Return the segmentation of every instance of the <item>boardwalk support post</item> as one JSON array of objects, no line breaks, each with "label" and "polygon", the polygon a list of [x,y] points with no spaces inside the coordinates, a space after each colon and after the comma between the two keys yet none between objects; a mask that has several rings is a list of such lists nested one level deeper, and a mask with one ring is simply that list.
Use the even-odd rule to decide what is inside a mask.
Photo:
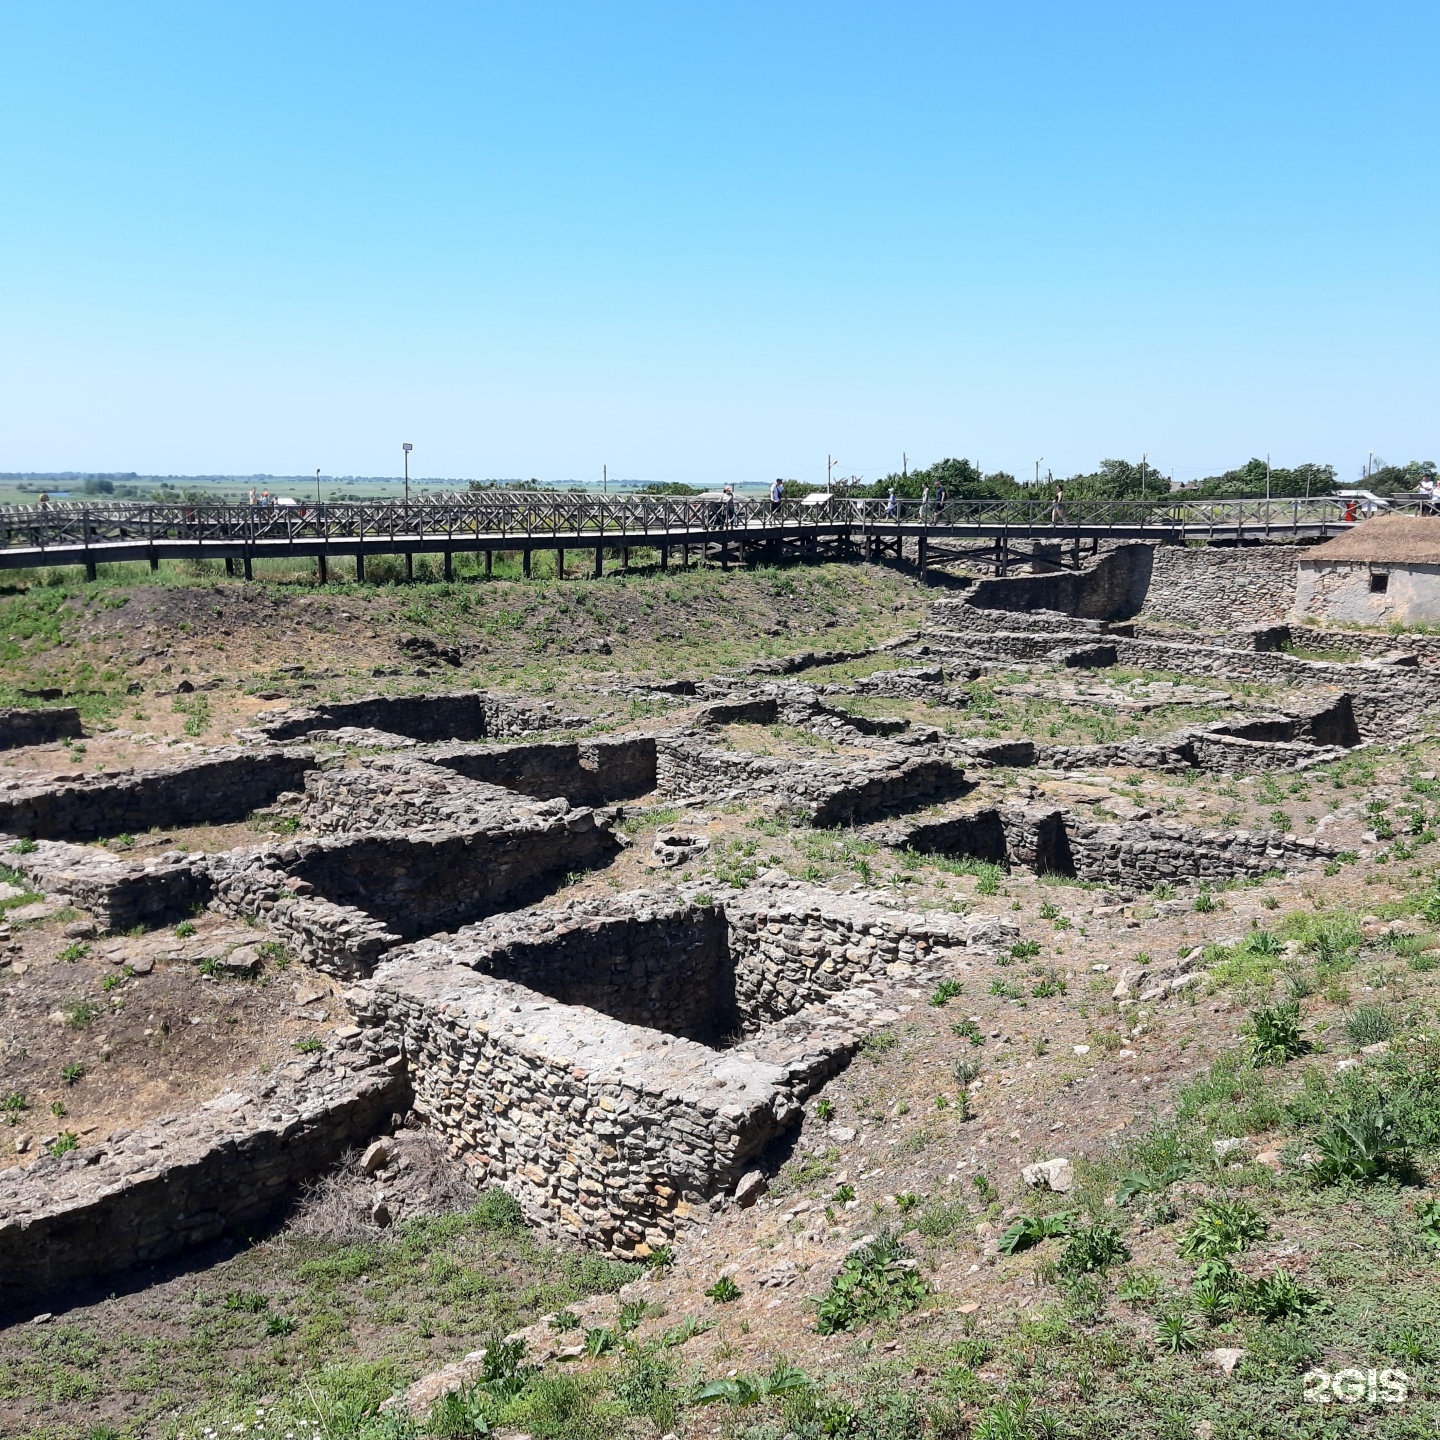
[{"label": "boardwalk support post", "polygon": [[413,580],[413,552],[406,551],[404,556],[405,560],[405,577],[408,582]]},{"label": "boardwalk support post", "polygon": [[[363,583],[365,579],[365,558],[363,552],[357,552],[356,559],[356,577],[357,583]],[[248,577],[248,559],[247,561],[247,579]]]},{"label": "boardwalk support post", "polygon": [[243,574],[245,581],[253,581],[252,558],[248,550],[243,557]]},{"label": "boardwalk support post", "polygon": [[317,557],[318,581],[320,585],[324,585],[328,583],[328,562],[327,557],[324,553],[320,553]]},{"label": "boardwalk support post", "polygon": [[522,550],[522,571],[523,577],[527,579],[531,578],[532,568],[532,564],[531,559],[532,553],[530,548],[527,547]]},{"label": "boardwalk support post", "polygon": [[487,549],[484,553],[484,575],[488,579],[492,577],[493,565],[493,550]]},{"label": "boardwalk support post", "polygon": [[564,580],[565,549],[557,547],[555,554],[555,576],[557,580]]},{"label": "boardwalk support post", "polygon": [[444,581],[450,582],[453,578],[452,552],[448,549],[443,552],[443,573]]},{"label": "boardwalk support post", "polygon": [[594,578],[599,579],[603,577],[603,562],[604,552],[603,547],[597,546],[595,550],[594,571]]}]

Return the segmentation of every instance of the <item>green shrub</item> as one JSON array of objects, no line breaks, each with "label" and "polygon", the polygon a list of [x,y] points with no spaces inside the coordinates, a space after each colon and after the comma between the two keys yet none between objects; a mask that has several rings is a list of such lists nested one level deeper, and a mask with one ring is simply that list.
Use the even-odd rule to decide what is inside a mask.
[{"label": "green shrub", "polygon": [[893,1321],[921,1306],[931,1289],[919,1272],[909,1251],[894,1233],[885,1229],[871,1242],[850,1253],[820,1304],[817,1316],[817,1330],[824,1336],[882,1321]]},{"label": "green shrub", "polygon": [[1414,1178],[1415,1168],[1409,1144],[1383,1102],[1377,1100],[1364,1108],[1333,1118],[1329,1126],[1315,1139],[1319,1157],[1311,1172],[1318,1183],[1329,1185],[1347,1182],[1370,1183],[1385,1177],[1406,1181]]},{"label": "green shrub", "polygon": [[1252,1066],[1260,1067],[1281,1064],[1304,1053],[1311,1047],[1299,1032],[1299,1006],[1294,1002],[1264,1007],[1250,1013],[1251,1033],[1249,1052],[1249,1061]]},{"label": "green shrub", "polygon": [[1014,1255],[1034,1247],[1050,1238],[1068,1236],[1071,1232],[1069,1212],[1045,1217],[1027,1216],[1017,1220],[1004,1232],[998,1244],[1001,1254]]},{"label": "green shrub", "polygon": [[1183,1256],[1205,1260],[1216,1260],[1245,1250],[1267,1234],[1268,1225],[1258,1213],[1244,1201],[1213,1200],[1202,1203],[1196,1219],[1179,1243],[1178,1251]]},{"label": "green shrub", "polygon": [[1202,1332],[1196,1317],[1173,1309],[1161,1316],[1156,1324],[1156,1342],[1159,1349],[1166,1353],[1175,1354],[1187,1353],[1199,1349],[1202,1342]]},{"label": "green shrub", "polygon": [[1117,1226],[1099,1220],[1089,1226],[1071,1233],[1065,1249],[1057,1263],[1057,1269],[1063,1276],[1074,1277],[1091,1273],[1102,1273],[1117,1261],[1129,1261],[1131,1254]]},{"label": "green shrub", "polygon": [[937,1008],[945,1006],[952,998],[963,994],[963,986],[958,980],[947,978],[940,981],[930,997],[930,1005]]},{"label": "green shrub", "polygon": [[1395,1033],[1396,1026],[1390,1015],[1379,1006],[1357,1006],[1345,1022],[1346,1035],[1358,1049],[1389,1040]]},{"label": "green shrub", "polygon": [[482,1192],[472,1212],[476,1221],[486,1229],[507,1233],[518,1233],[525,1228],[524,1211],[517,1200],[498,1186],[490,1186]]},{"label": "green shrub", "polygon": [[702,1293],[715,1302],[723,1304],[732,1302],[740,1297],[742,1293],[731,1277],[723,1275]]}]

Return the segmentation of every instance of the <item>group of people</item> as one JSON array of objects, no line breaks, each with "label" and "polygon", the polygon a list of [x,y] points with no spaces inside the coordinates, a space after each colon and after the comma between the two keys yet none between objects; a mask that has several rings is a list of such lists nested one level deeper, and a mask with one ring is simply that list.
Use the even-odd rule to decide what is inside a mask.
[{"label": "group of people", "polygon": [[[947,498],[943,482],[935,486],[933,492],[928,485],[923,488],[919,508],[919,517],[922,523],[932,519],[932,506],[935,516],[942,512]],[[897,519],[899,508],[893,484],[889,490],[886,501],[884,514],[886,519]]]}]

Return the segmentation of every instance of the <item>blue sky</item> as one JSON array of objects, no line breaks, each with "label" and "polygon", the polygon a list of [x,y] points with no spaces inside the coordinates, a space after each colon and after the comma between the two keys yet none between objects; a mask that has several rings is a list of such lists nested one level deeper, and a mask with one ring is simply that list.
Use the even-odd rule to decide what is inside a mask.
[{"label": "blue sky", "polygon": [[1435,83],[1440,7],[1416,4],[731,4],[131,3],[13,3],[1,9],[0,470],[98,468],[158,472],[397,473],[400,440],[414,442],[413,474],[579,478],[610,472],[650,480],[823,479],[827,454],[865,476],[954,453],[1018,473],[1068,473],[1123,454],[1188,479],[1269,451],[1277,464],[1330,460],[1349,479],[1373,449],[1391,461],[1436,457],[1440,230]]}]

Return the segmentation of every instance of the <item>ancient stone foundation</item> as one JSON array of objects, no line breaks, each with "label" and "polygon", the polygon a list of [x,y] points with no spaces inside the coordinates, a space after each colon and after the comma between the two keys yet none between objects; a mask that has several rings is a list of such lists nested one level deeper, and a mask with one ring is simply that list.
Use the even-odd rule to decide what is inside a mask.
[{"label": "ancient stone foundation", "polygon": [[1036,871],[1143,888],[1166,882],[1224,881],[1313,866],[1335,858],[1333,847],[1274,831],[1208,830],[1156,821],[1089,823],[1058,809],[990,807],[963,814],[887,827],[878,834],[886,845],[1028,868]]},{"label": "ancient stone foundation", "polygon": [[296,789],[315,762],[312,752],[303,748],[250,748],[220,748],[172,766],[52,780],[0,782],[0,831],[27,838],[85,840],[143,831],[152,827],[234,822],[273,802],[283,792]]},{"label": "ancient stone foundation", "polygon": [[78,709],[71,707],[53,708],[12,708],[0,709],[0,750],[55,742],[69,738],[78,738],[83,734],[81,718]]},{"label": "ancient stone foundation", "polygon": [[[512,915],[396,950],[347,997],[361,1023],[400,1037],[417,1108],[484,1182],[503,1184],[535,1219],[622,1254],[642,1254],[674,1237],[677,1223],[700,1213],[735,1185],[766,1143],[799,1118],[799,1102],[850,1056],[872,1018],[892,976],[945,967],[957,950],[1007,938],[1003,922],[973,924],[953,915],[904,915],[806,887],[744,895],[722,908],[663,891],[634,892],[609,902]],[[704,1010],[674,991],[693,986],[729,1007],[740,1034],[727,1049],[698,1042],[684,1031],[715,1032]]]},{"label": "ancient stone foundation", "polygon": [[188,1113],[167,1115],[134,1131],[117,1131],[99,1148],[43,1157],[27,1170],[0,1171],[0,1307],[8,1307],[55,1286],[168,1259],[192,1247],[266,1223],[282,1211],[300,1183],[314,1177],[349,1148],[372,1138],[409,1101],[404,1074],[396,1062],[386,1063],[384,1035],[353,1030],[320,1057],[299,1058],[278,1075],[249,1075],[232,1089]]}]

